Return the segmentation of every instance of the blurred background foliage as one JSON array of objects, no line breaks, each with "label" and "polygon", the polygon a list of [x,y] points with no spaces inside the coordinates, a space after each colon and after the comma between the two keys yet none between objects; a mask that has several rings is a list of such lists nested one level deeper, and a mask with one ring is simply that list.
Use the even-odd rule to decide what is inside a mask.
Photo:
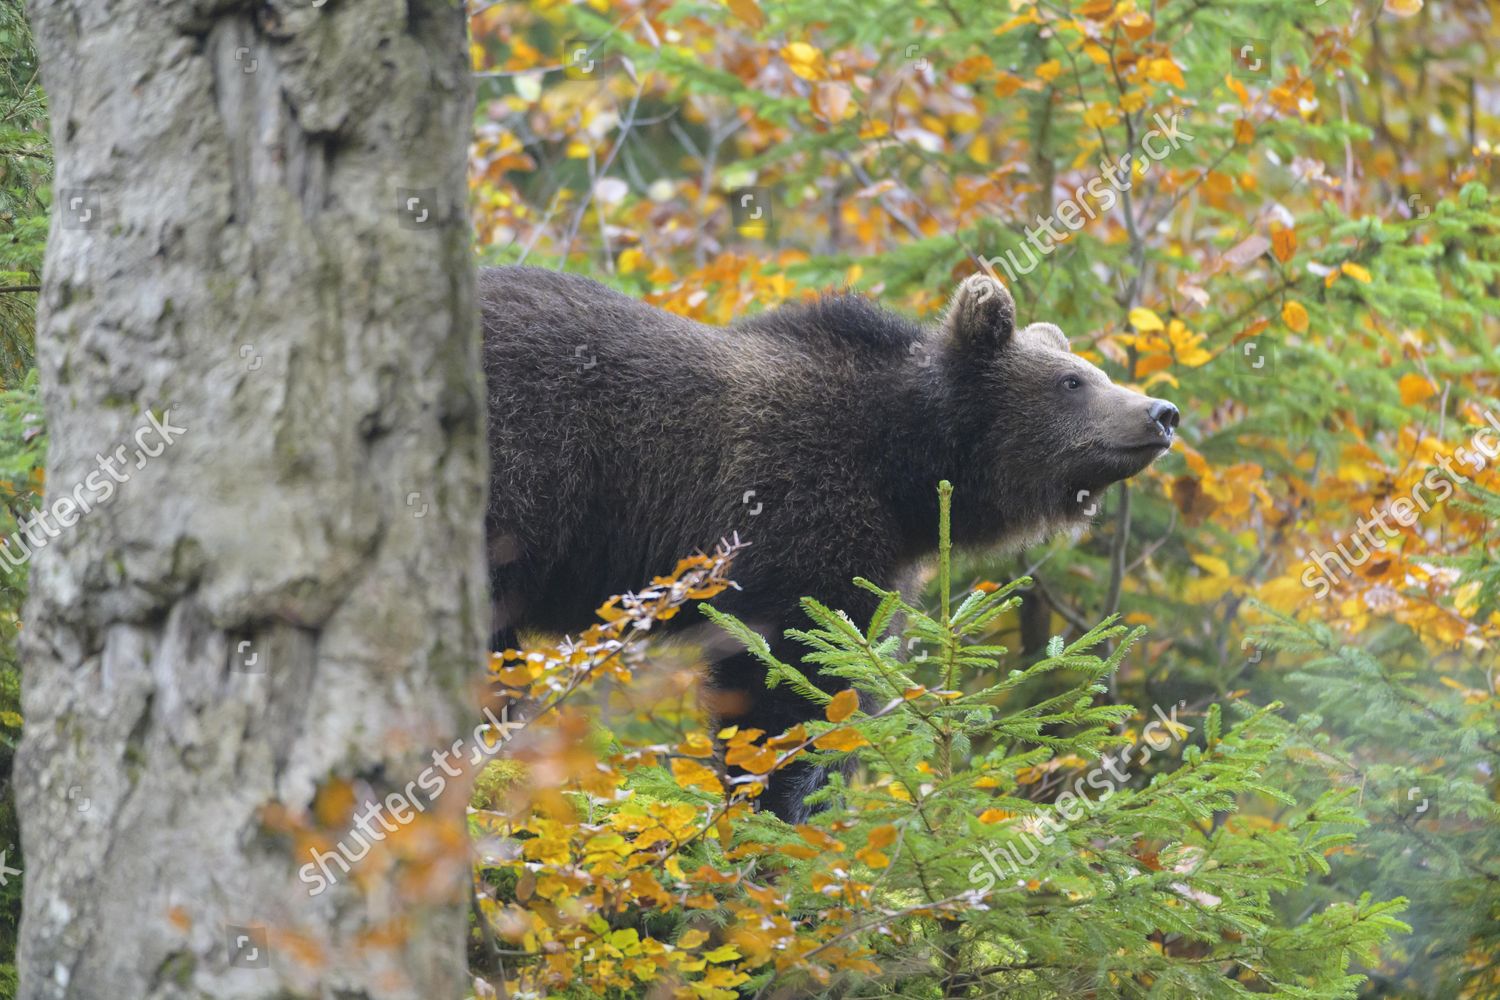
[{"label": "blurred background foliage", "polygon": [[[52,169],[44,98],[39,84],[37,59],[20,0],[0,0],[0,542],[11,538],[21,518],[41,499],[44,444],[33,359],[34,317],[47,225],[46,208]],[[0,792],[0,847],[10,868],[21,868],[19,835],[11,789],[13,753],[20,735],[19,667],[15,646],[28,569],[0,558],[0,774],[5,784]],[[0,998],[13,997],[16,986],[14,960],[22,881],[12,875],[0,888]]]},{"label": "blurred background foliage", "polygon": [[[1479,2],[1036,1],[544,2],[477,4],[470,25],[479,92],[471,181],[480,259],[578,270],[670,310],[713,324],[833,287],[849,286],[914,315],[932,318],[961,277],[987,267],[1012,286],[1022,318],[1054,321],[1115,378],[1176,402],[1183,411],[1182,442],[1147,474],[1111,492],[1083,543],[1054,542],[1010,559],[967,553],[955,580],[983,586],[1033,576],[1027,600],[994,633],[1018,667],[1038,660],[1050,635],[1072,639],[1112,612],[1150,630],[1109,681],[1108,699],[1131,705],[1283,704],[1289,731],[1275,785],[1307,801],[1324,790],[1352,790],[1367,828],[1329,856],[1331,871],[1277,898],[1290,921],[1361,896],[1411,898],[1411,925],[1367,965],[1363,996],[1500,996],[1500,844],[1495,497],[1500,481],[1481,429],[1499,418],[1500,96],[1495,5]],[[1107,198],[1088,186],[1125,153],[1135,154],[1129,189]],[[1280,829],[1283,809],[1249,801],[1233,822]],[[1180,138],[1160,160],[1141,156],[1147,131],[1166,122]],[[1026,244],[1046,222],[1065,238],[1029,268]],[[1399,497],[1423,500],[1411,523],[1384,514]],[[1025,689],[1034,700],[1067,688],[1065,673]],[[1312,561],[1344,544],[1348,569]],[[691,711],[670,717],[687,733]]]}]

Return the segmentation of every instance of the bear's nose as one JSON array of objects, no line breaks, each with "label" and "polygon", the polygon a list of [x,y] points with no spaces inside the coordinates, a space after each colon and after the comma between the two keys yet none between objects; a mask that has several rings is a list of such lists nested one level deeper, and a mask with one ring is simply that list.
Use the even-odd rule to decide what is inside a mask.
[{"label": "bear's nose", "polygon": [[1172,438],[1180,420],[1179,412],[1173,404],[1164,400],[1153,399],[1148,408],[1148,417],[1158,425],[1165,437]]}]

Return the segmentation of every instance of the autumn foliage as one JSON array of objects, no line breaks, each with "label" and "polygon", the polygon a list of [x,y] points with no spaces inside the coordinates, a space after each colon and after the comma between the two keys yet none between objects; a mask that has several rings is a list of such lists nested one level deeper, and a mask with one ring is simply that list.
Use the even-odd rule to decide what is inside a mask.
[{"label": "autumn foliage", "polygon": [[[482,257],[582,270],[670,310],[713,324],[840,284],[927,318],[965,274],[989,268],[1009,283],[1024,317],[1052,319],[1115,378],[1180,405],[1183,441],[1145,476],[1105,498],[1091,534],[1007,558],[960,553],[924,608],[892,605],[890,621],[851,622],[810,601],[807,663],[849,672],[885,706],[870,717],[835,699],[823,723],[789,734],[710,733],[691,699],[694,648],[648,647],[640,666],[592,693],[590,713],[558,718],[564,766],[525,766],[491,789],[479,815],[492,850],[479,865],[491,948],[475,953],[481,991],[635,995],[1232,996],[1497,996],[1497,836],[1497,492],[1497,236],[1493,9],[1478,3],[1081,3],[592,3],[482,6],[472,19],[474,66],[482,81],[471,180]],[[980,896],[968,873],[983,847],[1025,831],[1112,748],[1139,738],[1154,706],[1177,706],[1191,731],[1037,857],[1025,877]],[[755,774],[793,752],[857,756],[861,769],[809,826],[791,830],[751,811]],[[796,685],[799,663],[772,669]]]},{"label": "autumn foliage", "polygon": [[[842,285],[929,319],[964,275],[988,269],[1008,282],[1023,318],[1054,321],[1115,380],[1172,400],[1183,413],[1178,446],[1144,475],[1102,497],[1093,530],[1012,556],[945,552],[920,602],[883,589],[873,621],[853,621],[807,595],[803,663],[779,662],[747,625],[700,608],[734,581],[735,539],[608,603],[572,637],[534,636],[491,659],[485,703],[523,723],[474,776],[469,846],[418,823],[370,858],[420,891],[436,866],[473,866],[469,952],[474,997],[757,997],[1500,997],[1500,322],[1500,118],[1494,5],[1470,0],[1292,0],[788,2],[777,0],[477,0],[469,22],[479,96],[469,175],[479,259],[579,270],[665,309],[713,324]],[[50,164],[23,22],[13,10],[0,17],[0,48],[20,53],[0,79],[0,318],[28,316],[42,252]],[[42,446],[28,326],[15,319],[0,332],[0,537],[43,494]],[[697,697],[701,667],[731,643],[764,656],[774,679],[819,703],[822,719],[784,734],[713,728]],[[754,809],[765,775],[797,758],[834,762],[853,756],[859,767],[820,794],[826,809],[794,828]],[[339,838],[355,801],[349,785],[331,783],[309,817],[267,811],[266,830],[294,867]],[[0,566],[0,737],[9,746],[21,726],[14,649],[26,574]],[[812,667],[849,677],[870,697],[830,697],[805,679]],[[18,882],[1,890],[0,938],[11,940]]]}]

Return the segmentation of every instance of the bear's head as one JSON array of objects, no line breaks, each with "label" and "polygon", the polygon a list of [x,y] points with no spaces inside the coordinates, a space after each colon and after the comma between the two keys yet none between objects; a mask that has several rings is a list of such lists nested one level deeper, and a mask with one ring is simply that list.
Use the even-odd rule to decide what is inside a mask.
[{"label": "bear's head", "polygon": [[979,464],[964,477],[976,495],[954,497],[955,537],[1017,546],[1032,543],[1056,531],[1082,527],[1100,508],[1105,488],[1142,471],[1171,447],[1180,418],[1175,405],[1114,384],[1100,368],[1071,353],[1067,339],[1056,325],[1040,322],[1016,329],[1014,301],[1002,283],[987,274],[969,276],[956,291],[938,335],[954,430],[977,446],[966,464]]}]

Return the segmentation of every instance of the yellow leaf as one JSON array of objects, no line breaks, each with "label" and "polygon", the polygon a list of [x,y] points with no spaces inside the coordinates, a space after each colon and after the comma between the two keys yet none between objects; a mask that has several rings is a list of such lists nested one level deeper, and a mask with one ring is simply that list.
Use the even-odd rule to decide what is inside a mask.
[{"label": "yellow leaf", "polygon": [[638,248],[629,248],[621,253],[617,262],[619,272],[623,275],[631,274],[645,265],[645,254]]},{"label": "yellow leaf", "polygon": [[848,688],[835,695],[826,708],[825,714],[828,721],[837,723],[845,720],[858,709],[859,701],[857,692],[852,688]]},{"label": "yellow leaf", "polygon": [[822,51],[807,43],[798,41],[790,43],[783,48],[782,54],[785,59],[790,62],[812,63],[822,60]]},{"label": "yellow leaf", "polygon": [[1052,82],[1061,73],[1062,67],[1060,61],[1054,59],[1040,64],[1037,68],[1037,76],[1048,82]]},{"label": "yellow leaf", "polygon": [[1372,279],[1369,271],[1360,265],[1349,262],[1345,262],[1340,265],[1341,272],[1362,283],[1370,283]]},{"label": "yellow leaf", "polygon": [[1095,102],[1084,114],[1084,123],[1098,129],[1106,128],[1113,124],[1118,116],[1114,108],[1103,102]]},{"label": "yellow leaf", "polygon": [[1255,131],[1253,123],[1247,119],[1240,119],[1235,122],[1234,132],[1236,143],[1240,145],[1249,145],[1254,141]]},{"label": "yellow leaf", "polygon": [[681,754],[694,757],[710,757],[713,752],[713,744],[706,734],[699,732],[692,732],[685,738],[679,748]]},{"label": "yellow leaf", "polygon": [[1033,10],[1009,19],[994,30],[994,35],[1002,35],[1023,25],[1040,23],[1039,15]]},{"label": "yellow leaf", "polygon": [[1307,311],[1300,303],[1289,300],[1285,304],[1282,310],[1282,318],[1287,327],[1298,333],[1304,332],[1308,327],[1309,319]]},{"label": "yellow leaf", "polygon": [[1206,576],[1190,580],[1182,588],[1181,592],[1183,600],[1192,602],[1195,606],[1211,604],[1219,600],[1236,583],[1232,578],[1225,576]]},{"label": "yellow leaf", "polygon": [[1180,89],[1186,89],[1187,85],[1179,67],[1171,58],[1155,58],[1147,61],[1146,66],[1146,77],[1152,81],[1169,83]]},{"label": "yellow leaf", "polygon": [[1110,61],[1109,53],[1101,46],[1094,42],[1085,42],[1082,46],[1082,51],[1094,62],[1099,65],[1108,65]]},{"label": "yellow leaf", "polygon": [[794,74],[806,80],[818,80],[826,75],[823,52],[806,42],[792,42],[782,48],[781,54]]},{"label": "yellow leaf", "polygon": [[983,123],[983,119],[978,115],[971,112],[963,111],[949,116],[949,126],[953,135],[964,134],[976,131]]},{"label": "yellow leaf", "polygon": [[1194,563],[1205,570],[1213,577],[1223,578],[1229,576],[1229,566],[1223,559],[1211,556],[1199,554],[1194,554],[1190,556]]},{"label": "yellow leaf", "polygon": [[1001,822],[1007,819],[1012,818],[1014,814],[1008,811],[995,808],[990,808],[983,811],[978,817],[980,822],[986,824],[992,824]]},{"label": "yellow leaf", "polygon": [[724,789],[716,773],[706,766],[694,760],[683,758],[674,758],[671,762],[671,769],[676,783],[684,789],[697,788],[716,794],[722,794]]},{"label": "yellow leaf", "polygon": [[1400,378],[1398,384],[1402,403],[1407,406],[1418,404],[1437,394],[1437,390],[1428,379],[1416,373],[1407,373]]},{"label": "yellow leaf", "polygon": [[1165,330],[1165,325],[1158,315],[1152,310],[1141,307],[1136,307],[1129,312],[1129,323],[1139,332],[1147,332]]},{"label": "yellow leaf", "polygon": [[708,933],[698,929],[690,929],[681,935],[677,942],[677,947],[683,949],[694,949],[708,940]]},{"label": "yellow leaf", "polygon": [[1401,18],[1408,18],[1417,14],[1423,8],[1423,0],[1385,0],[1384,7],[1385,11]]}]

